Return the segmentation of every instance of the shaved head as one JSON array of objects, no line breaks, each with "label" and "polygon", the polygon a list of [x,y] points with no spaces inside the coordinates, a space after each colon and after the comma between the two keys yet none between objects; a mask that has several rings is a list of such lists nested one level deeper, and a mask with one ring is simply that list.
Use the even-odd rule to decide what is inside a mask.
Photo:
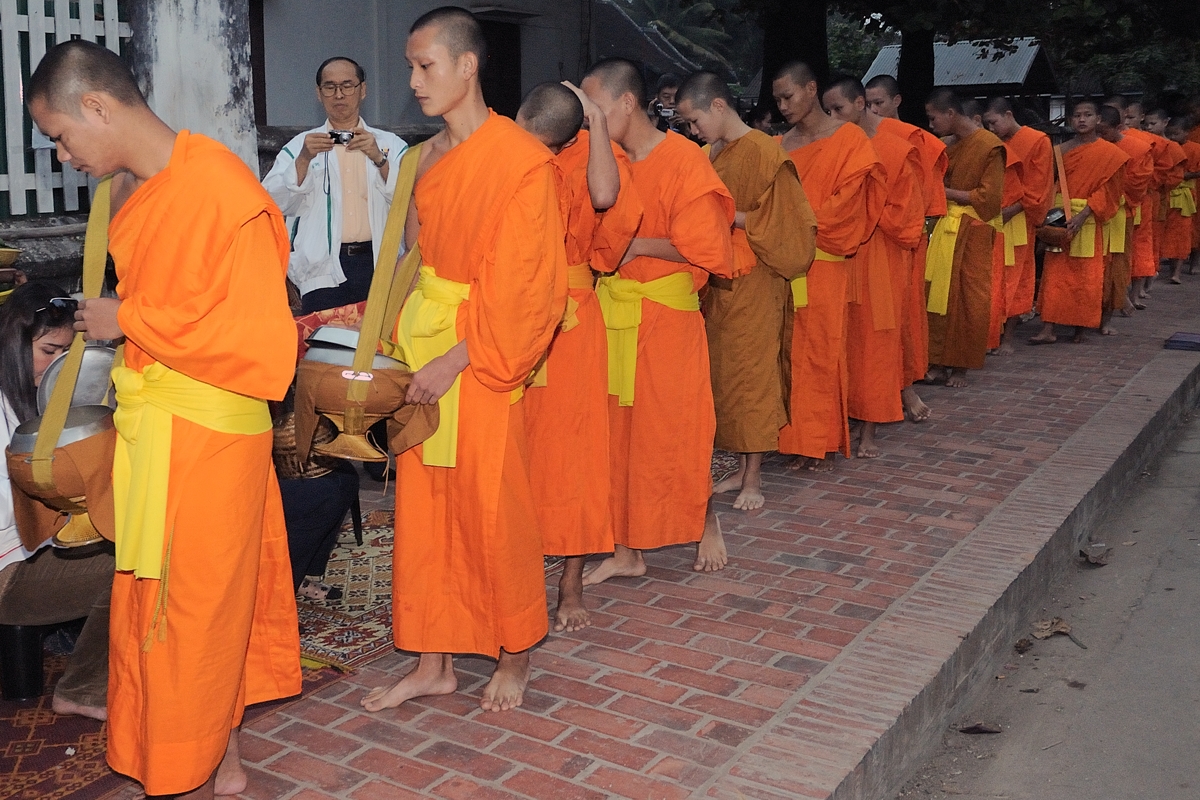
[{"label": "shaved head", "polygon": [[594,78],[607,90],[614,99],[619,98],[627,93],[632,95],[637,106],[644,108],[647,104],[646,87],[640,67],[631,60],[614,57],[603,59],[592,66],[583,78]]},{"label": "shaved head", "polygon": [[47,51],[25,86],[25,99],[27,103],[42,101],[51,109],[78,117],[81,113],[80,100],[84,94],[91,92],[103,92],[125,106],[147,108],[146,101],[129,69],[119,56],[102,46],[83,40],[73,40],[59,44]]},{"label": "shaved head", "polygon": [[1115,108],[1120,112],[1124,112],[1129,105],[1129,101],[1124,97],[1120,95],[1115,95],[1108,98],[1104,101],[1104,105]]},{"label": "shaved head", "polygon": [[927,100],[926,105],[938,111],[943,112],[953,111],[959,114],[965,114],[964,106],[963,102],[952,89],[945,88],[934,90]]},{"label": "shaved head", "polygon": [[409,31],[410,35],[426,28],[437,28],[436,40],[446,47],[452,59],[456,60],[464,53],[472,53],[477,57],[480,72],[487,59],[487,49],[481,26],[475,17],[466,9],[455,6],[444,6],[425,13],[415,21]]},{"label": "shaved head", "polygon": [[817,79],[815,74],[811,68],[805,63],[801,61],[795,60],[787,63],[776,72],[774,79],[776,81],[786,77],[799,86],[804,86],[810,83],[816,83]]},{"label": "shaved head", "polygon": [[870,79],[865,85],[865,89],[879,89],[885,92],[889,98],[894,98],[900,95],[900,86],[896,78],[887,74],[880,74]]},{"label": "shaved head", "polygon": [[1003,97],[996,97],[989,100],[986,111],[1000,115],[1013,113],[1013,108],[1009,100]]},{"label": "shaved head", "polygon": [[561,149],[577,135],[583,123],[584,113],[582,104],[574,92],[558,82],[546,82],[536,86],[527,94],[517,114],[517,122],[553,150]]},{"label": "shaved head", "polygon": [[838,89],[846,99],[852,101],[858,98],[863,98],[865,102],[866,95],[864,86],[859,80],[851,76],[842,74],[835,76],[831,79],[826,91],[834,89]]},{"label": "shaved head", "polygon": [[695,110],[710,110],[713,100],[721,99],[729,108],[734,108],[736,101],[726,82],[714,72],[708,71],[701,71],[690,76],[681,85],[676,96],[676,103],[681,104],[686,100]]},{"label": "shaved head", "polygon": [[1101,123],[1115,129],[1119,129],[1122,123],[1122,116],[1120,110],[1116,107],[1107,103],[1099,108],[1099,115]]}]

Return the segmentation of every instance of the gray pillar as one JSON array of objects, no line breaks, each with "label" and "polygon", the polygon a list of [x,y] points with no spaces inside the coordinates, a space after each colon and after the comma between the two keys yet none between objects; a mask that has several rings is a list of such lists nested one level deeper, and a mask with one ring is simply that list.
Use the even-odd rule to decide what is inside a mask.
[{"label": "gray pillar", "polygon": [[132,33],[130,48],[133,69],[155,113],[172,127],[206,135],[230,147],[258,176],[257,137],[254,119],[248,0],[133,0],[129,4]]}]

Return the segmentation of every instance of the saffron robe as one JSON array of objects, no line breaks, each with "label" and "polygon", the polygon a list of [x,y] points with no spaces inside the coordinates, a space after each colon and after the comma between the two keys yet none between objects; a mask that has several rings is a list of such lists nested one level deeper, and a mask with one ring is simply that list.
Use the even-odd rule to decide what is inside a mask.
[{"label": "saffron robe", "polygon": [[1058,253],[1046,252],[1039,301],[1039,312],[1044,322],[1093,328],[1100,326],[1104,292],[1105,256],[1103,225],[1118,212],[1122,191],[1122,172],[1128,157],[1118,146],[1101,139],[1075,146],[1063,155],[1069,192],[1074,200],[1085,200],[1095,219],[1095,225],[1082,228],[1076,238],[1089,236],[1093,238],[1093,255],[1089,257],[1074,257],[1069,247]]},{"label": "saffron robe", "polygon": [[[149,795],[171,795],[195,789],[208,780],[225,754],[231,730],[240,724],[245,705],[295,695],[301,690],[298,627],[282,505],[271,457],[273,434],[239,435],[220,433],[175,416],[172,424],[167,526],[170,554],[165,641],[154,638],[148,653],[144,649],[162,582],[119,570],[114,577],[111,609],[107,760],[114,770],[139,780]],[[281,213],[243,162],[223,146],[202,136],[180,131],[168,166],[139,187],[110,222],[110,249],[118,274],[119,323],[126,336],[125,365],[139,371],[157,361],[193,379],[232,392],[266,400],[284,397],[296,366],[296,340],[284,283],[290,245]]]},{"label": "saffron robe", "polygon": [[949,167],[946,180],[947,188],[970,192],[970,204],[980,219],[963,215],[956,239],[946,315],[929,312],[929,363],[947,367],[975,369],[983,368],[991,313],[991,264],[995,231],[988,222],[999,215],[1001,208],[1005,161],[1002,142],[987,130],[980,129],[948,147]]},{"label": "saffron robe", "polygon": [[1144,210],[1139,214],[1137,209],[1144,209],[1147,193],[1154,174],[1153,154],[1149,143],[1140,138],[1126,134],[1115,143],[1127,156],[1122,184],[1122,191],[1125,202],[1123,211],[1126,216],[1126,232],[1124,252],[1112,252],[1106,264],[1104,308],[1110,311],[1120,310],[1128,304],[1128,289],[1133,277],[1133,262],[1138,257],[1152,259],[1152,229]]},{"label": "saffron robe", "polygon": [[[925,262],[928,244],[928,235],[922,235],[913,259],[913,269],[905,299],[901,332],[901,340],[906,386],[924,379],[928,371],[928,318],[926,308]],[[948,166],[945,143],[928,131],[897,119],[885,118],[880,121],[878,130],[905,138],[917,148],[922,163],[921,188],[927,218],[943,216],[946,212],[945,177]]]},{"label": "saffron robe", "polygon": [[734,199],[736,210],[746,213],[744,229],[735,229],[732,235],[736,277],[728,281],[711,281],[703,303],[716,415],[715,447],[739,453],[776,451],[779,431],[788,422],[781,362],[785,309],[790,300],[789,280],[806,273],[815,253],[816,219],[791,161],[780,145],[764,132],[752,130],[719,150],[712,164]]},{"label": "saffron robe", "polygon": [[[1006,232],[997,230],[993,243],[991,313],[987,348],[992,349],[999,347],[1002,331],[1007,317],[1005,313],[1007,296],[1010,290],[1007,283],[1009,269],[1006,265]],[[1021,177],[1022,173],[1022,164],[1020,156],[1014,148],[1005,146],[1006,164],[1002,197],[1002,209],[1021,201],[1024,196],[1024,188]],[[1017,277],[1016,268],[1014,264],[1014,277]]]},{"label": "saffron robe", "polygon": [[547,632],[542,539],[529,481],[524,400],[513,399],[547,349],[566,308],[567,285],[563,227],[551,154],[541,143],[510,120],[492,113],[484,124],[430,167],[414,189],[422,263],[433,267],[438,277],[470,286],[470,296],[455,309],[455,332],[466,343],[470,364],[461,374],[456,467],[425,466],[421,444],[397,456],[395,556],[393,562],[394,637],[397,648],[424,653],[473,653],[498,658],[501,649],[516,653],[535,645]]},{"label": "saffron robe", "polygon": [[1159,254],[1161,247],[1161,233],[1157,220],[1161,187],[1166,172],[1165,149],[1165,139],[1139,129],[1127,128],[1122,131],[1125,137],[1145,143],[1150,149],[1150,157],[1153,169],[1140,210],[1140,221],[1135,230],[1131,263],[1131,278],[1136,279],[1156,276],[1159,266]]},{"label": "saffron robe", "polygon": [[[543,550],[546,554],[574,556],[613,550],[613,536],[609,499],[608,368],[606,331],[594,288],[571,286],[568,295],[577,305],[552,340],[546,362],[547,385],[527,388],[525,398],[530,482],[543,535]],[[556,156],[561,173],[560,196],[564,217],[566,259],[570,265],[608,273],[615,270],[641,220],[642,208],[633,186],[629,159],[613,144],[621,184],[616,202],[602,213],[593,208],[587,181],[590,142],[587,131],[580,131],[577,140]]]},{"label": "saffron robe", "polygon": [[912,276],[912,260],[924,233],[925,204],[920,185],[922,165],[918,151],[910,142],[878,130],[870,141],[881,162],[885,177],[885,200],[877,227],[848,262],[849,278],[847,321],[848,416],[854,419],[879,423],[903,421],[900,392],[906,386],[901,341],[901,330],[905,301]]},{"label": "saffron robe", "polygon": [[830,135],[790,152],[817,219],[816,248],[838,260],[826,258],[819,251],[807,274],[808,306],[794,309],[790,347],[789,422],[780,432],[779,452],[819,458],[838,451],[849,458],[848,403],[849,392],[845,342],[847,271],[843,257],[852,256],[876,227],[884,203],[883,168],[865,133],[857,125],[843,124]]},{"label": "saffron robe", "polygon": [[1187,154],[1179,144],[1168,139],[1166,151],[1169,158],[1170,166],[1164,185],[1163,203],[1165,208],[1163,231],[1164,235],[1162,251],[1162,258],[1171,259],[1185,259],[1190,256],[1192,219],[1182,216],[1181,209],[1169,207],[1169,193],[1178,188],[1183,181],[1187,166]]},{"label": "saffron robe", "polygon": [[[1188,173],[1200,172],[1200,142],[1189,139],[1182,146],[1187,156],[1186,170]],[[1200,213],[1191,216],[1192,228],[1192,250],[1200,249]],[[1200,193],[1195,184],[1200,183],[1200,179],[1193,179],[1194,183],[1192,191],[1195,199],[1200,203]]]},{"label": "saffron robe", "polygon": [[[641,304],[641,324],[638,328],[634,404],[621,407],[617,394],[609,396],[613,512],[615,541],[633,549],[648,549],[700,540],[711,490],[711,460],[716,423],[704,322],[699,311],[680,311],[645,298]],[[619,269],[620,276],[645,283],[677,273],[690,274],[695,291],[704,286],[710,273],[727,279],[736,276],[730,230],[736,212],[733,199],[701,149],[681,135],[670,132],[643,160],[632,163],[633,185],[645,209],[638,238],[667,238],[687,262],[683,263],[642,256],[634,258]]]},{"label": "saffron robe", "polygon": [[1053,203],[1055,194],[1053,148],[1048,135],[1029,126],[1022,126],[1004,143],[1006,150],[1018,153],[1023,193],[1021,200],[1026,220],[1026,245],[1015,247],[1015,265],[1006,266],[1003,285],[1005,290],[1003,312],[1005,319],[1024,314],[1033,310],[1036,281],[1035,246],[1035,229],[1042,224]]}]

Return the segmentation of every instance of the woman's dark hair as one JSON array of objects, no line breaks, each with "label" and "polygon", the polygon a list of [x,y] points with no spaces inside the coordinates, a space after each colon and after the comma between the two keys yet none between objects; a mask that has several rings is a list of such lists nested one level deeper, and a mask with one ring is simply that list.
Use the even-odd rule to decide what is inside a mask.
[{"label": "woman's dark hair", "polygon": [[75,304],[53,304],[50,300],[68,296],[62,288],[53,284],[41,282],[30,282],[17,287],[0,307],[0,391],[12,406],[18,421],[24,421],[38,415],[33,370],[32,345],[34,341],[49,331],[73,325]]}]

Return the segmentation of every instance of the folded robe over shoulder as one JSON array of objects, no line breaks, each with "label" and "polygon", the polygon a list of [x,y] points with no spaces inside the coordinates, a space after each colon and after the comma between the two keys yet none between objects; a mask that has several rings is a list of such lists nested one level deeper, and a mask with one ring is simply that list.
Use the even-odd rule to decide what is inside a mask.
[{"label": "folded robe over shoulder", "polygon": [[[107,759],[116,771],[136,778],[150,795],[171,795],[196,789],[210,777],[225,753],[231,729],[240,724],[244,705],[298,694],[301,687],[298,628],[282,506],[271,458],[272,434],[242,435],[219,433],[177,417],[172,424],[167,519],[171,552],[165,640],[154,636],[143,653],[162,582],[119,571],[114,578],[111,612]],[[125,364],[139,372],[156,361],[192,379],[255,399],[281,399],[295,370],[296,340],[284,283],[290,242],[279,211],[247,167],[223,145],[185,131],[179,133],[168,167],[137,188],[110,225],[110,249],[118,274],[119,322],[126,336]]]},{"label": "folded robe over shoulder", "polygon": [[901,339],[904,306],[912,274],[912,260],[924,232],[924,202],[919,183],[922,166],[918,151],[909,142],[879,130],[870,141],[879,157],[886,176],[886,199],[877,227],[848,263],[850,270],[847,346],[848,392],[848,414],[853,419],[883,423],[903,420],[900,392],[905,387]]},{"label": "folded robe over shoulder", "polygon": [[435,162],[417,183],[414,196],[420,224],[419,245],[423,264],[431,266],[440,278],[469,286],[469,297],[455,308],[455,336],[466,343],[470,364],[461,374],[456,467],[425,466],[421,444],[397,458],[397,506],[393,588],[394,639],[398,648],[424,653],[474,653],[497,658],[501,649],[519,653],[539,641],[547,631],[541,534],[529,483],[524,400],[512,399],[546,351],[565,311],[567,292],[567,270],[562,219],[551,152],[509,119],[492,114],[481,127]]},{"label": "folded robe over shoulder", "polygon": [[815,251],[816,220],[790,158],[780,145],[763,132],[753,130],[721,149],[712,164],[732,195],[738,211],[745,212],[745,228],[733,230],[734,255],[739,275],[728,284],[710,286],[704,305],[716,416],[716,447],[733,452],[765,452],[777,450],[779,431],[788,421],[780,357],[783,343],[785,309],[790,300],[789,281],[807,272]]},{"label": "folded robe over shoulder", "polygon": [[[700,540],[708,501],[711,494],[711,461],[715,423],[707,341],[700,312],[680,310],[646,299],[641,302],[641,324],[638,328],[634,404],[621,406],[617,395],[609,394],[612,479],[612,509],[616,542],[635,549],[648,549]],[[645,283],[679,273],[690,277],[693,291],[705,285],[710,274],[731,279],[735,269],[730,231],[735,216],[734,201],[702,150],[684,137],[671,132],[645,158],[632,164],[633,184],[645,210],[637,238],[667,238],[687,262],[679,263],[640,255],[619,269],[621,277]]]},{"label": "folded robe over shoulder", "polygon": [[561,171],[560,202],[563,208],[567,262],[586,285],[571,284],[568,295],[577,305],[552,340],[546,362],[547,385],[528,388],[525,397],[530,481],[542,533],[545,554],[576,556],[613,550],[613,538],[608,487],[610,483],[607,334],[591,280],[590,268],[602,273],[614,271],[641,221],[642,207],[633,185],[629,160],[617,146],[611,145],[619,169],[620,187],[616,202],[602,213],[594,210],[587,182],[590,140],[587,131],[581,131],[576,142],[558,154],[557,161]]},{"label": "folded robe over shoulder", "polygon": [[1070,248],[1058,253],[1046,252],[1039,301],[1039,312],[1044,322],[1095,328],[1100,326],[1104,291],[1104,267],[1103,224],[1118,213],[1122,193],[1121,182],[1124,165],[1129,158],[1118,146],[1101,139],[1078,145],[1064,153],[1063,160],[1067,175],[1067,184],[1073,200],[1085,200],[1095,219],[1095,224],[1083,227],[1077,237],[1092,236],[1092,256],[1073,256]]},{"label": "folded robe over shoulder", "polygon": [[[1171,165],[1164,185],[1167,201],[1167,207],[1164,222],[1164,239],[1161,257],[1169,259],[1185,259],[1190,256],[1192,219],[1184,216],[1180,209],[1170,205],[1170,192],[1179,191],[1184,181],[1184,175],[1187,170],[1187,155],[1182,146],[1168,139],[1166,151]],[[1182,191],[1188,191],[1185,186]]]},{"label": "folded robe over shoulder", "polygon": [[[1186,172],[1200,172],[1200,142],[1189,139],[1182,146],[1187,156]],[[1200,249],[1200,212],[1191,216],[1192,228],[1192,250]],[[1193,179],[1193,196],[1199,206],[1200,204],[1200,179]]]},{"label": "folded robe over shoulder", "polygon": [[[913,268],[904,301],[901,334],[905,386],[925,378],[928,371],[928,319],[926,305],[925,265],[928,237],[922,234],[913,258]],[[904,138],[916,147],[922,162],[921,187],[926,217],[937,217],[946,214],[945,177],[948,166],[945,144],[930,132],[897,119],[885,118],[880,121],[878,130]]]},{"label": "folded robe over shoulder", "polygon": [[1020,160],[1020,174],[1023,193],[1021,200],[1025,217],[1027,245],[1014,247],[1015,265],[1006,265],[1004,282],[1003,315],[1006,319],[1032,311],[1036,284],[1035,243],[1034,229],[1041,224],[1054,201],[1054,161],[1052,144],[1048,136],[1030,126],[1022,126],[1004,143],[1006,150],[1016,152]]},{"label": "folded robe over shoulder", "polygon": [[[988,350],[999,347],[1002,330],[1007,317],[1005,313],[1005,303],[1008,292],[1009,268],[1005,265],[1010,251],[1014,262],[1012,278],[1020,277],[1015,267],[1016,257],[1015,245],[1007,240],[1011,237],[1015,239],[1024,237],[1026,249],[1033,241],[1027,238],[1028,232],[1023,220],[1015,218],[997,232],[993,244],[991,313],[988,338]],[[1023,165],[1017,149],[1005,146],[1006,161],[1002,199],[1002,210],[1023,200],[1024,188],[1022,181]],[[1023,228],[1018,233],[1013,227],[1019,224]]]},{"label": "folded robe over shoulder", "polygon": [[857,125],[843,124],[831,135],[789,152],[817,219],[817,248],[835,259],[818,253],[807,275],[808,306],[795,309],[788,358],[790,363],[789,422],[780,432],[779,452],[823,459],[830,451],[849,456],[848,405],[848,379],[845,341],[847,272],[844,257],[852,256],[875,229],[884,204],[883,168],[865,133]]},{"label": "folded robe over shoulder", "polygon": [[[1145,261],[1153,258],[1152,226],[1148,224],[1135,224],[1144,221],[1148,223],[1150,218],[1144,208],[1148,190],[1154,174],[1153,154],[1149,142],[1126,133],[1115,143],[1127,156],[1122,183],[1122,190],[1125,201],[1124,212],[1126,216],[1126,246],[1123,252],[1113,252],[1106,272],[1105,299],[1105,309],[1115,311],[1124,308],[1128,303],[1128,288],[1135,274],[1134,265],[1139,258]],[[1157,265],[1150,265],[1149,269],[1154,272]]]},{"label": "folded robe over shoulder", "polygon": [[947,188],[969,192],[970,205],[979,219],[963,215],[956,239],[946,314],[929,313],[929,363],[947,367],[978,369],[984,365],[991,310],[991,264],[995,231],[988,222],[1000,215],[1005,162],[1002,143],[996,136],[981,128],[947,148],[949,166],[947,179]]},{"label": "folded robe over shoulder", "polygon": [[1124,138],[1143,143],[1150,149],[1151,174],[1147,182],[1145,195],[1139,208],[1133,241],[1133,251],[1131,259],[1131,277],[1135,279],[1155,276],[1158,272],[1161,231],[1157,229],[1156,221],[1161,185],[1166,173],[1165,152],[1165,139],[1139,129],[1127,128],[1122,130]]}]

